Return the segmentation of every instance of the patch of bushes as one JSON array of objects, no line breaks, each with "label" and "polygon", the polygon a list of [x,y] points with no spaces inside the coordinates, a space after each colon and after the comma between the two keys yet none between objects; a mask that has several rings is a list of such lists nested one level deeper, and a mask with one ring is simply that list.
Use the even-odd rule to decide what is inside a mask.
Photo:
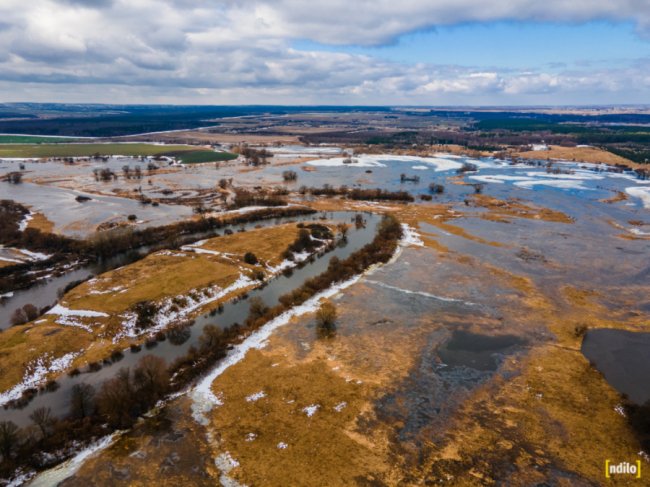
[{"label": "patch of bushes", "polygon": [[285,170],[287,171],[283,171],[282,176],[283,176],[283,180],[287,182],[292,182],[297,180],[298,176],[296,172],[292,170]]},{"label": "patch of bushes", "polygon": [[390,191],[379,188],[373,189],[367,189],[355,188],[351,189],[346,186],[335,188],[327,184],[320,188],[316,188],[300,187],[300,194],[310,194],[316,196],[342,196],[354,200],[379,201],[389,201],[410,202],[414,201],[413,195],[405,191]]},{"label": "patch of bushes", "polygon": [[142,301],[137,303],[132,307],[132,311],[136,314],[136,327],[142,330],[147,329],[153,325],[153,320],[155,317],[158,310],[157,306],[153,302],[147,301]]}]

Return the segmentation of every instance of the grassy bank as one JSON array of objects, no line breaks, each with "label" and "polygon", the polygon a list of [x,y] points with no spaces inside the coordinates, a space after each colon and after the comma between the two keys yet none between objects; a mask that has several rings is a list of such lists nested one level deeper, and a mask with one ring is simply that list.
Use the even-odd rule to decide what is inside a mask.
[{"label": "grassy bank", "polygon": [[104,144],[100,143],[78,144],[65,143],[59,144],[48,143],[46,144],[10,144],[0,145],[0,158],[36,158],[59,157],[88,157],[96,154],[107,155],[148,156],[163,155],[171,152],[176,153],[195,151],[191,146],[173,145],[159,145],[140,143],[127,144],[113,143]]}]

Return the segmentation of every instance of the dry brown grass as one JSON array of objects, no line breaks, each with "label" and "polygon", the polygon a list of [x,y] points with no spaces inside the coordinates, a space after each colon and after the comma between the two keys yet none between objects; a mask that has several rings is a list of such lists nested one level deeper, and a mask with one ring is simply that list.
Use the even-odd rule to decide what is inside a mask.
[{"label": "dry brown grass", "polygon": [[527,204],[517,199],[502,200],[486,195],[481,194],[471,195],[471,201],[476,205],[490,210],[490,213],[485,215],[486,220],[496,217],[506,218],[511,217],[515,217],[561,223],[572,223],[574,220],[562,212],[542,207],[536,207],[531,204]]},{"label": "dry brown grass", "polygon": [[49,220],[42,213],[38,212],[33,214],[33,218],[28,224],[28,228],[32,228],[37,229],[45,233],[52,233],[54,230],[54,223]]},{"label": "dry brown grass", "polygon": [[281,253],[297,238],[299,229],[294,223],[265,228],[256,229],[245,232],[238,233],[220,238],[212,239],[204,244],[202,248],[235,255],[237,259],[243,260],[243,257],[246,252],[253,252],[258,258],[270,265],[278,265],[282,260]]},{"label": "dry brown grass", "polygon": [[629,199],[627,194],[621,191],[616,191],[615,195],[609,198],[598,200],[601,202],[611,204],[623,201],[625,201]]},{"label": "dry brown grass", "polygon": [[545,160],[553,161],[554,160],[565,160],[579,162],[593,163],[597,164],[602,163],[612,165],[620,164],[635,169],[644,167],[627,159],[602,149],[594,147],[572,147],[550,146],[549,151],[529,151],[514,153],[515,156],[526,159]]}]

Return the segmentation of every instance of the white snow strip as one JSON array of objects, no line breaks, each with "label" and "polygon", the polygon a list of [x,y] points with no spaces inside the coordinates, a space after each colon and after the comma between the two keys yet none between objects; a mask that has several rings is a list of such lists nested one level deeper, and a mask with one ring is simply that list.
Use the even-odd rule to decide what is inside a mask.
[{"label": "white snow strip", "polygon": [[37,252],[33,252],[25,249],[15,249],[19,252],[27,256],[29,260],[46,260],[50,258],[51,256],[49,255]]},{"label": "white snow strip", "polygon": [[344,163],[345,157],[340,157],[324,159],[320,159],[307,162],[307,165],[323,167],[338,167],[342,166],[349,167],[386,167],[386,165],[371,158],[370,156],[366,157],[361,156],[353,158],[353,162],[348,164]]},{"label": "white snow strip", "polygon": [[174,252],[167,250],[158,251],[156,255],[172,256],[177,257],[187,257],[187,254],[179,252]]},{"label": "white snow strip", "polygon": [[233,469],[239,466],[239,462],[232,457],[229,452],[226,452],[221,454],[215,458],[215,464],[221,471],[225,473],[229,473]]},{"label": "white snow strip", "polygon": [[343,402],[338,403],[333,409],[337,412],[341,412],[347,405],[347,402],[343,401]]},{"label": "white snow strip", "polygon": [[19,224],[19,231],[24,231],[27,229],[29,222],[33,219],[33,215],[31,212],[27,213],[23,219]]},{"label": "white snow strip", "polygon": [[53,314],[63,316],[86,317],[108,317],[109,315],[105,313],[101,312],[86,310],[80,310],[68,309],[61,305],[56,305],[45,314]]},{"label": "white snow strip", "polygon": [[222,290],[216,286],[213,288],[208,288],[212,293],[207,296],[200,291],[196,291],[200,296],[198,300],[192,299],[189,295],[181,297],[186,298],[188,305],[177,311],[170,310],[174,303],[171,299],[166,300],[153,321],[157,324],[153,327],[151,327],[146,331],[150,333],[160,330],[170,323],[185,317],[197,309],[205,305],[218,300],[235,291],[255,284],[257,282],[242,274],[233,284]]},{"label": "white snow strip", "polygon": [[[426,157],[391,155],[360,155],[352,158],[354,162],[349,164],[344,163],[345,157],[339,157],[324,159],[320,159],[307,162],[307,165],[329,167],[338,167],[342,166],[355,167],[387,167],[387,163],[399,163],[404,162],[421,165],[426,164],[433,167],[434,170],[439,172],[459,169],[462,165],[461,160],[448,157]],[[476,160],[472,160],[472,163],[476,164],[480,167],[491,167],[491,164]]]},{"label": "white snow strip", "polygon": [[248,402],[255,402],[262,398],[266,397],[266,393],[264,391],[260,391],[246,397],[245,400]]},{"label": "white snow strip", "polygon": [[23,263],[23,261],[16,259],[9,258],[0,256],[0,261],[10,262],[17,263]]},{"label": "white snow strip", "polygon": [[411,227],[407,224],[403,223],[402,226],[403,232],[403,236],[402,241],[403,245],[409,245],[421,247],[425,245],[423,242],[420,235]]},{"label": "white snow strip", "polygon": [[625,192],[631,196],[635,197],[640,199],[644,207],[650,209],[650,188],[646,187],[629,187],[625,188]]},{"label": "white snow strip", "polygon": [[428,166],[418,165],[414,166],[412,166],[411,169],[416,170],[428,170],[429,168]]},{"label": "white snow strip", "polygon": [[321,406],[317,404],[313,404],[303,408],[302,411],[308,416],[306,417],[311,417],[317,412],[320,407]]},{"label": "white snow strip", "polygon": [[76,473],[87,459],[105,449],[114,443],[123,432],[118,431],[99,440],[75,455],[74,457],[59,465],[38,475],[29,485],[31,487],[49,487],[58,485],[65,480]]},{"label": "white snow strip", "polygon": [[468,178],[474,180],[481,182],[488,183],[495,183],[502,184],[507,181],[527,181],[531,178],[520,176],[496,175],[473,175]]},{"label": "white snow strip", "polygon": [[541,185],[546,186],[554,187],[562,189],[590,190],[586,187],[579,181],[571,180],[562,179],[564,180],[548,180],[536,179],[538,180],[519,181],[514,183],[514,185],[520,187],[524,188],[531,189],[535,186]]},{"label": "white snow strip", "polygon": [[526,175],[530,178],[550,178],[554,179],[577,180],[600,180],[604,179],[604,176],[597,175],[590,171],[577,171],[572,174],[556,174],[545,172],[534,172],[526,172]]},{"label": "white snow strip", "polygon": [[194,252],[199,254],[203,254],[216,255],[218,256],[222,254],[221,252],[211,250],[202,248],[200,247],[191,246],[187,245],[189,246],[182,246],[180,250]]},{"label": "white snow strip", "polygon": [[0,294],[0,299],[4,299],[13,297],[14,296],[14,292],[6,292],[8,293]]},{"label": "white snow strip", "polygon": [[50,355],[46,354],[31,362],[27,365],[23,380],[12,388],[0,394],[0,407],[12,400],[19,399],[27,389],[33,388],[37,388],[44,383],[48,374],[65,371],[72,363],[78,353],[69,353],[61,357],[54,359],[49,359]]},{"label": "white snow strip", "polygon": [[127,289],[123,286],[117,286],[103,291],[97,290],[92,290],[87,294],[94,295],[101,295],[115,293],[120,292]]}]

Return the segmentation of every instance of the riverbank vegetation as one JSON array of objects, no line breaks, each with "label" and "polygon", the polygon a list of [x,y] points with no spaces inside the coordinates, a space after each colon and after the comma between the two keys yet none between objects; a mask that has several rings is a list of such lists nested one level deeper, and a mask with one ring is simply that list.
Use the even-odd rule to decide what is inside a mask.
[{"label": "riverbank vegetation", "polygon": [[324,196],[327,197],[341,196],[352,200],[365,201],[386,201],[409,202],[413,202],[414,198],[411,194],[405,191],[390,191],[379,188],[373,189],[350,188],[343,186],[336,188],[332,186],[325,184],[322,188],[302,186],[299,191],[302,195]]}]

